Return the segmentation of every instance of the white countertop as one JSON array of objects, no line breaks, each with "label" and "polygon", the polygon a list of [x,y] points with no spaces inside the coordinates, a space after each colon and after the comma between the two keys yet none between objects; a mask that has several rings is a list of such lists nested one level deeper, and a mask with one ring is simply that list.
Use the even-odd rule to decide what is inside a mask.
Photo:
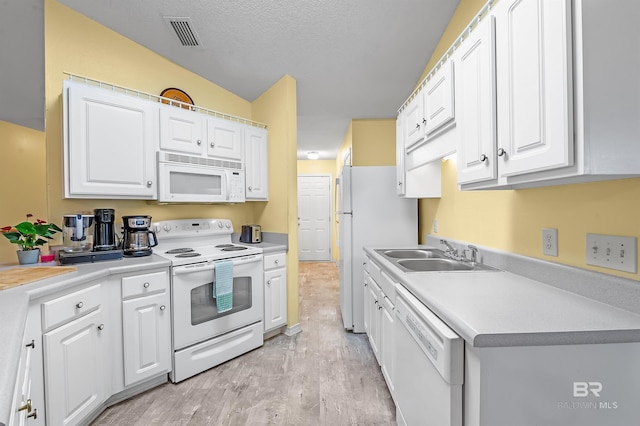
[{"label": "white countertop", "polygon": [[640,342],[640,315],[567,291],[505,271],[457,272],[417,272],[405,273],[372,248],[365,248],[366,253],[396,280],[446,323],[468,343],[476,347],[547,345]]}]

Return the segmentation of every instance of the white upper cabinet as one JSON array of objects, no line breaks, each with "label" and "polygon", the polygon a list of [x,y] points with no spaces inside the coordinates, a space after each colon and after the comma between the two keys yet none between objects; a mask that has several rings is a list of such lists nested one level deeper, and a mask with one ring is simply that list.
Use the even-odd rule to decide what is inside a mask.
[{"label": "white upper cabinet", "polygon": [[[509,188],[514,189],[640,176],[640,143],[640,126],[635,125],[640,117],[640,86],[637,82],[637,74],[640,69],[640,38],[635,20],[640,14],[640,2],[617,0],[606,2],[579,0],[501,0],[462,43],[457,53],[456,105],[458,133],[458,180],[462,189]],[[495,61],[491,49],[491,17],[495,17]],[[491,103],[491,91],[495,83],[495,110]],[[490,68],[495,64],[495,76]]]},{"label": "white upper cabinet", "polygon": [[203,153],[204,147],[204,123],[202,115],[186,109],[168,105],[160,105],[160,148],[164,150],[168,150],[199,155]]},{"label": "white upper cabinet", "polygon": [[243,150],[242,127],[239,123],[214,117],[208,117],[206,120],[207,134],[207,156],[243,162]]},{"label": "white upper cabinet", "polygon": [[486,16],[461,44],[457,52],[457,67],[456,94],[458,139],[457,162],[459,184],[495,179],[497,175],[497,154],[495,87],[495,22],[493,16]]},{"label": "white upper cabinet", "polygon": [[245,169],[246,173],[245,182],[245,196],[246,200],[261,200],[266,201],[268,198],[268,159],[267,130],[252,126],[245,126],[244,131],[245,159]]},{"label": "white upper cabinet", "polygon": [[424,116],[424,109],[422,93],[421,91],[409,102],[402,112],[403,116],[404,136],[405,140],[404,147],[408,148],[423,140],[425,135],[426,119]]},{"label": "white upper cabinet", "polygon": [[496,19],[497,61],[498,155],[501,175],[508,176],[568,166],[573,162],[572,80],[571,73],[571,17],[570,0],[506,0],[495,8]]},{"label": "white upper cabinet", "polygon": [[63,95],[64,166],[65,198],[140,199],[155,199],[157,190],[155,154],[158,144],[158,105],[138,98],[83,84],[65,81]]},{"label": "white upper cabinet", "polygon": [[454,110],[454,86],[453,82],[454,70],[454,64],[452,60],[448,60],[438,69],[426,83],[423,92],[423,111],[425,127],[424,130],[428,138],[433,133],[452,121],[455,117]]},{"label": "white upper cabinet", "polygon": [[396,174],[397,184],[396,188],[398,196],[405,196],[405,168],[404,164],[405,156],[404,133],[403,134],[404,116],[401,112],[396,121]]}]

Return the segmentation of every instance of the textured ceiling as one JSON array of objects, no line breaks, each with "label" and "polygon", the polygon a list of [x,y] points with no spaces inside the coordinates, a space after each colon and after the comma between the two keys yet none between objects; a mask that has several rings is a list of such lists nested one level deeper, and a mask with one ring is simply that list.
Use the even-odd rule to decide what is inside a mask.
[{"label": "textured ceiling", "polygon": [[[268,0],[135,0],[58,0],[62,3],[249,101],[256,98],[284,75],[289,74],[297,80],[298,147],[299,157],[309,150],[319,151],[323,159],[334,158],[352,118],[394,118],[397,109],[408,96],[417,82],[458,3],[454,0]],[[163,16],[190,17],[202,47],[182,47],[170,26],[164,20]]]}]

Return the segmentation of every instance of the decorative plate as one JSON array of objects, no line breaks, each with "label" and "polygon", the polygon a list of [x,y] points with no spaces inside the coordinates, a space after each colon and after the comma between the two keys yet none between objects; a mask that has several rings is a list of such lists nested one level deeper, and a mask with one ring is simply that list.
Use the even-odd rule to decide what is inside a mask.
[{"label": "decorative plate", "polygon": [[[181,106],[182,108],[192,110],[193,108],[185,104],[194,105],[192,98],[185,92],[179,89],[175,88],[168,88],[163,90],[160,96],[165,98],[169,98],[167,99],[161,99],[161,103],[177,106]],[[184,103],[182,104],[174,103],[168,100],[171,99],[178,101]]]}]

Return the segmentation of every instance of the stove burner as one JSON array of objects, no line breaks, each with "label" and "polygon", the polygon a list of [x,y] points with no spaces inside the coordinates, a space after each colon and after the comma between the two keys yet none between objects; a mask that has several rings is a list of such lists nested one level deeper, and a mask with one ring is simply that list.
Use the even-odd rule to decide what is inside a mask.
[{"label": "stove burner", "polygon": [[231,244],[219,244],[221,245],[216,245],[215,248],[219,248],[232,247],[235,245]]},{"label": "stove burner", "polygon": [[234,246],[232,245],[221,249],[221,251],[237,251],[246,250],[247,248],[248,247],[238,246]]},{"label": "stove burner", "polygon": [[172,249],[167,251],[166,254],[176,254],[189,253],[194,251],[194,249],[190,248],[175,248],[177,249]]},{"label": "stove burner", "polygon": [[177,258],[184,258],[197,257],[202,255],[200,253],[192,252],[194,250],[191,250],[191,252],[184,252],[175,256]]}]

